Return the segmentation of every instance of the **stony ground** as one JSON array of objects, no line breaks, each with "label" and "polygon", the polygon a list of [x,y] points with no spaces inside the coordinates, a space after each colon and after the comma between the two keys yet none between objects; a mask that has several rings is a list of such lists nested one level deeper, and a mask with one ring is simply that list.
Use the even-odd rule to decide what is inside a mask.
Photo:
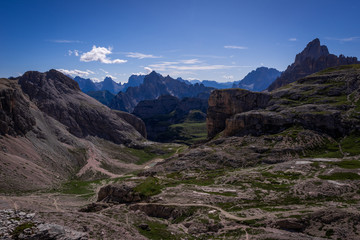
[{"label": "stony ground", "polygon": [[[169,173],[159,173],[152,176],[139,176],[130,174],[122,177],[104,180],[90,181],[73,181],[63,185],[61,189],[55,191],[13,196],[4,194],[0,198],[0,209],[11,209],[24,212],[25,216],[35,216],[30,222],[35,221],[62,226],[73,231],[83,233],[90,239],[265,239],[359,239],[360,229],[360,193],[360,162],[357,157],[349,157],[345,159],[329,158],[302,158],[270,165],[266,164],[245,168],[229,168],[214,170],[193,170]],[[119,184],[131,182],[137,184],[136,191],[147,196],[147,200],[125,204],[104,203],[84,208],[89,204],[96,201],[96,193],[100,187],[115,182]],[[6,236],[2,228],[1,237]]]}]

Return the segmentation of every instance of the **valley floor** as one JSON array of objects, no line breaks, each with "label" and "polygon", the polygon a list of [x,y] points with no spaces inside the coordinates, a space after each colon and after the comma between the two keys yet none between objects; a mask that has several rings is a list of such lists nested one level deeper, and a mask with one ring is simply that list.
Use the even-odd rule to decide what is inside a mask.
[{"label": "valley floor", "polygon": [[[49,223],[55,223],[86,234],[91,239],[268,239],[359,239],[360,228],[359,175],[360,161],[331,158],[309,158],[268,165],[261,165],[249,168],[225,169],[203,171],[199,170],[158,174],[147,177],[131,175],[110,179],[91,181],[73,181],[63,185],[61,189],[48,192],[40,192],[23,195],[0,195],[0,209],[13,209],[36,214],[35,219]],[[84,210],[85,206],[96,201],[96,194],[99,188],[110,183],[128,183],[133,182],[142,186],[137,190],[150,197],[148,201],[125,204],[100,203]]]}]

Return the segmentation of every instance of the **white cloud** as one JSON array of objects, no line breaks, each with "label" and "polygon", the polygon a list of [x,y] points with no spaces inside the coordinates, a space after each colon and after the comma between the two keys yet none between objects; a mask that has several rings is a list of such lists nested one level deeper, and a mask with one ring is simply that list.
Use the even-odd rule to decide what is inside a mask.
[{"label": "white cloud", "polygon": [[200,80],[198,78],[194,78],[190,77],[186,79],[190,81],[196,80]]},{"label": "white cloud", "polygon": [[334,40],[342,42],[350,42],[355,41],[359,39],[360,39],[360,37],[356,37],[342,38],[335,38],[327,37],[326,39],[330,40]]},{"label": "white cloud", "polygon": [[288,41],[293,41],[293,42],[297,41],[297,38],[289,38]]},{"label": "white cloud", "polygon": [[148,73],[152,72],[154,70],[152,68],[148,67],[144,67],[144,68],[147,72]]},{"label": "white cloud", "polygon": [[242,46],[228,45],[226,46],[224,46],[224,48],[229,49],[240,49],[241,50],[248,49],[248,47]]},{"label": "white cloud", "polygon": [[116,77],[115,77],[109,74],[107,74],[106,77],[110,77],[111,79],[116,80],[118,78]]},{"label": "white cloud", "polygon": [[76,40],[68,40],[62,39],[58,39],[56,40],[48,40],[49,42],[58,43],[83,43],[82,41]]},{"label": "white cloud", "polygon": [[224,75],[223,78],[230,80],[234,78],[234,76],[230,75]]},{"label": "white cloud", "polygon": [[101,82],[101,80],[95,77],[93,77],[90,79],[94,82]]},{"label": "white cloud", "polygon": [[68,54],[70,57],[73,53],[75,56],[79,56],[80,51],[79,50],[75,50],[71,51],[73,50],[68,50]]},{"label": "white cloud", "polygon": [[101,68],[98,69],[106,74],[110,73],[109,72]]},{"label": "white cloud", "polygon": [[186,64],[192,64],[201,63],[201,61],[197,59],[190,59],[186,60],[182,60],[179,62]]},{"label": "white cloud", "polygon": [[161,56],[155,56],[150,54],[146,54],[135,52],[128,52],[126,56],[128,57],[140,59],[149,58],[161,58]]},{"label": "white cloud", "polygon": [[112,48],[98,47],[97,47],[94,45],[91,51],[85,53],[81,55],[80,60],[81,61],[85,62],[98,61],[102,63],[109,64],[119,63],[123,63],[127,62],[127,60],[117,59],[111,60],[106,56],[112,54]]},{"label": "white cloud", "polygon": [[75,69],[73,70],[59,69],[55,69],[60,72],[61,72],[66,75],[75,76],[86,77],[91,74],[94,74],[94,72],[90,70],[88,70],[84,71]]}]

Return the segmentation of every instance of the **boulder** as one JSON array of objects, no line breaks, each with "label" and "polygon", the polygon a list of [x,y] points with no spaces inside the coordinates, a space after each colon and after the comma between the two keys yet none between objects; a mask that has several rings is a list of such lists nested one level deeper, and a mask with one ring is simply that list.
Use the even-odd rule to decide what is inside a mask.
[{"label": "boulder", "polygon": [[128,182],[130,183],[116,184],[108,185],[104,187],[101,188],[98,193],[98,197],[97,201],[116,203],[130,203],[139,202],[144,199],[143,198],[140,193],[134,191],[135,185],[136,184]]}]

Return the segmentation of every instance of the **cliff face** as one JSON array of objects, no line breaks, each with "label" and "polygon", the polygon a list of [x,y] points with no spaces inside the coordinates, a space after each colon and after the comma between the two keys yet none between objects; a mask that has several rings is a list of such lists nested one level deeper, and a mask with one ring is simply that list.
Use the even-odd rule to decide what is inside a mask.
[{"label": "cliff face", "polygon": [[24,135],[34,127],[35,123],[35,119],[32,115],[30,111],[29,104],[25,99],[16,83],[16,80],[1,79],[0,84],[0,134],[3,135],[7,134],[15,136],[18,135]]},{"label": "cliff face", "polygon": [[273,91],[273,90],[285,85],[293,82],[299,79],[311,74],[327,68],[336,66],[354,64],[360,63],[356,57],[345,57],[341,54],[338,58],[336,55],[330,54],[326,46],[320,46],[320,39],[315,39],[311,42],[310,42],[302,52],[296,55],[295,62],[288,67],[285,72],[282,73],[268,88],[269,91]]},{"label": "cliff face", "polygon": [[267,106],[270,99],[270,95],[265,93],[259,93],[251,92],[247,90],[239,89],[230,89],[226,90],[216,90],[212,92],[208,101],[207,122],[208,136],[211,138],[217,134],[225,129],[226,125],[226,120],[230,117],[237,113],[249,111],[249,110],[263,108]]},{"label": "cliff face", "polygon": [[210,97],[207,121],[208,129],[208,136],[213,137],[218,133],[222,131],[225,136],[231,136],[235,135],[242,136],[250,134],[255,136],[278,133],[295,126],[300,126],[307,129],[327,134],[334,138],[343,137],[349,134],[353,131],[360,131],[359,105],[360,91],[360,65],[350,65],[326,70],[299,80],[290,85],[274,91],[269,94],[257,94],[244,90],[237,92],[234,90],[214,91]]}]

